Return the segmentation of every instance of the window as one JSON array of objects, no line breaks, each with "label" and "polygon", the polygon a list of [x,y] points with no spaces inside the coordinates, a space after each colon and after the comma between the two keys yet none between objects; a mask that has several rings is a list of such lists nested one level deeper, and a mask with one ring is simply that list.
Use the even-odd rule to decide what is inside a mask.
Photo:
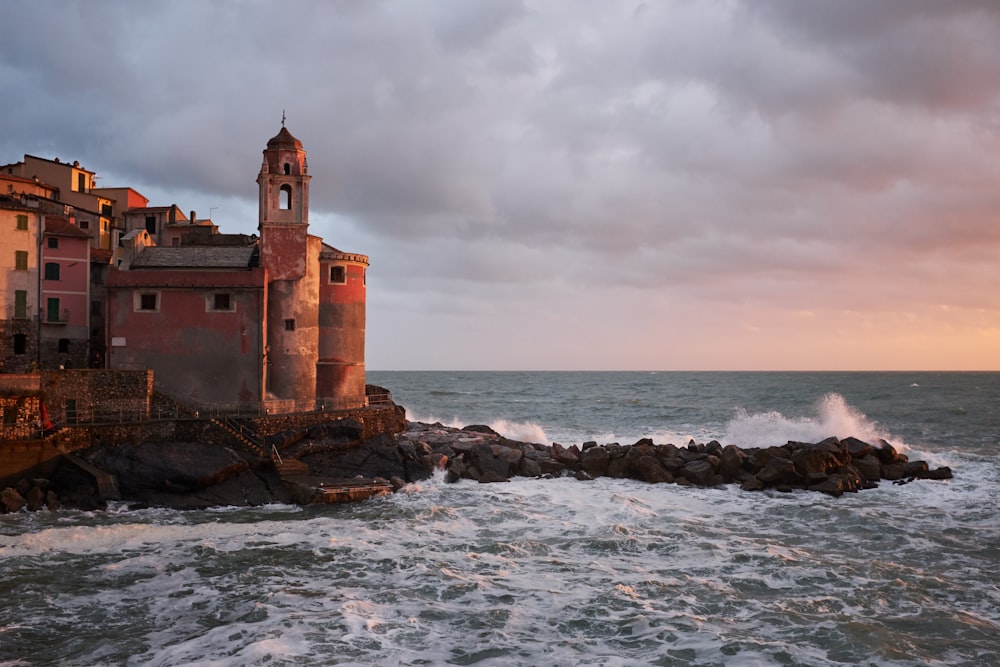
[{"label": "window", "polygon": [[90,314],[94,316],[100,316],[102,313],[102,302],[97,300],[93,300],[95,301],[91,301]]},{"label": "window", "polygon": [[102,215],[107,217],[111,217],[113,213],[112,210],[112,206],[109,204],[102,204],[101,211]]},{"label": "window", "polygon": [[156,216],[146,216],[145,221],[145,228],[148,233],[152,235],[156,234]]},{"label": "window", "polygon": [[6,426],[11,426],[16,424],[17,412],[17,407],[7,406],[3,408],[3,424]]},{"label": "window", "polygon": [[46,262],[44,269],[44,280],[60,280],[60,264],[53,262]]},{"label": "window", "polygon": [[69,339],[65,338],[58,339],[58,352],[62,354],[69,353]]},{"label": "window", "polygon": [[285,162],[284,167],[284,174],[286,175],[290,175],[290,164]]},{"label": "window", "polygon": [[14,354],[21,355],[26,354],[27,344],[27,334],[19,333],[13,336],[13,344]]},{"label": "window", "polygon": [[83,173],[77,173],[77,191],[82,192],[86,192],[86,175]]},{"label": "window", "polygon": [[47,247],[51,249],[57,249],[59,246],[59,239],[56,237],[49,237],[47,240]]},{"label": "window", "polygon": [[158,310],[158,303],[157,294],[153,293],[144,293],[139,295],[139,310],[146,311],[154,311]]},{"label": "window", "polygon": [[87,220],[81,220],[80,219],[79,224],[80,229],[87,230],[89,230],[89,221]]},{"label": "window", "polygon": [[51,323],[60,322],[60,302],[59,298],[48,298],[47,300],[46,321]]},{"label": "window", "polygon": [[28,251],[15,251],[15,270],[26,271],[28,268]]},{"label": "window", "polygon": [[231,295],[228,293],[216,293],[214,296],[213,305],[212,309],[218,311],[228,311],[233,310],[232,306]]},{"label": "window", "polygon": [[16,229],[24,231],[28,229],[28,215],[17,215],[17,224]]},{"label": "window", "polygon": [[284,329],[287,331],[295,331],[295,319],[284,319]]},{"label": "window", "polygon": [[15,300],[14,315],[15,319],[27,319],[27,290],[15,290]]},{"label": "window", "polygon": [[346,267],[339,265],[335,265],[330,267],[330,276],[329,283],[346,284]]},{"label": "window", "polygon": [[281,197],[280,195],[281,202],[280,207],[289,211],[292,207],[291,201],[292,195],[291,185],[285,184],[280,187]]}]

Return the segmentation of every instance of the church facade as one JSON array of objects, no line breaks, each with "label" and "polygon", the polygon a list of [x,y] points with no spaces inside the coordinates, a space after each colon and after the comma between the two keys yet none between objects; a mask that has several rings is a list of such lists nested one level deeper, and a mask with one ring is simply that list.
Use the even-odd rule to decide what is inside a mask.
[{"label": "church facade", "polygon": [[107,279],[107,367],[114,369],[153,369],[158,389],[181,402],[208,407],[285,412],[325,408],[349,408],[365,406],[365,329],[367,256],[339,250],[309,232],[309,191],[311,178],[303,145],[284,127],[267,142],[258,176],[259,216],[257,235],[189,234],[176,245],[159,246],[145,229],[127,234],[121,266],[110,269]]}]

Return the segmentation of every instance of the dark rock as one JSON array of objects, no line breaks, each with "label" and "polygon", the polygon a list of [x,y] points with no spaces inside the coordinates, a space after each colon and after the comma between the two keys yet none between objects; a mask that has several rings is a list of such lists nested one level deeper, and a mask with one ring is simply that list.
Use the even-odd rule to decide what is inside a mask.
[{"label": "dark rock", "polygon": [[722,451],[719,465],[718,472],[727,483],[736,479],[738,474],[742,469],[747,457],[746,453],[740,448],[734,445],[728,445]]},{"label": "dark rock", "polygon": [[576,480],[581,481],[593,481],[594,477],[585,470],[578,470],[575,474]]},{"label": "dark rock", "polygon": [[27,502],[18,490],[12,487],[8,487],[0,491],[0,510],[4,513],[20,512],[26,506]]},{"label": "dark rock", "polygon": [[612,450],[608,463],[606,474],[612,478],[623,478],[628,475],[629,463],[624,453],[616,455]]},{"label": "dark rock", "polygon": [[526,477],[539,477],[543,474],[539,464],[535,459],[523,457],[519,465],[519,474]]},{"label": "dark rock", "polygon": [[700,486],[710,486],[712,479],[716,473],[715,467],[707,460],[691,461],[682,467],[679,474],[691,481],[693,483]]},{"label": "dark rock", "polygon": [[794,484],[801,481],[801,477],[797,471],[794,463],[790,459],[784,458],[776,457],[769,460],[766,466],[756,474],[757,478],[769,485]]},{"label": "dark rock", "polygon": [[635,447],[639,446],[643,446],[643,445],[652,447],[655,444],[651,438],[642,438],[636,442],[631,446]]},{"label": "dark rock", "polygon": [[804,478],[813,473],[827,473],[841,467],[846,461],[828,447],[818,444],[814,446],[807,445],[798,449],[791,455],[791,459],[799,475]]},{"label": "dark rock", "polygon": [[808,487],[809,490],[827,494],[834,497],[841,497],[845,491],[843,480],[840,476],[834,475],[817,484]]},{"label": "dark rock", "polygon": [[56,511],[61,509],[62,505],[57,495],[54,491],[50,490],[46,492],[46,507],[51,511]]},{"label": "dark rock", "polygon": [[560,462],[552,458],[547,457],[543,457],[536,460],[536,462],[543,474],[547,475],[560,476],[566,468],[566,466]]},{"label": "dark rock", "polygon": [[581,466],[582,470],[593,476],[602,476],[607,472],[610,459],[610,453],[605,447],[590,447],[583,450],[582,455]]},{"label": "dark rock", "polygon": [[401,478],[397,476],[392,476],[389,481],[392,486],[394,493],[406,486],[406,482]]},{"label": "dark rock", "polygon": [[22,478],[18,480],[13,488],[22,496],[26,496],[30,490],[32,486],[31,482],[28,479]]},{"label": "dark rock", "polygon": [[856,459],[865,457],[872,453],[874,449],[871,444],[858,439],[854,437],[849,437],[842,440],[852,458]]},{"label": "dark rock", "polygon": [[489,426],[485,425],[480,425],[468,425],[460,430],[479,433],[494,435],[499,436],[497,432]]},{"label": "dark rock", "polygon": [[587,441],[581,444],[581,450],[584,452],[589,449],[598,446],[598,443],[595,441]]},{"label": "dark rock", "polygon": [[788,458],[789,452],[783,448],[779,447],[767,447],[769,448],[757,449],[751,455],[751,465],[756,469],[764,469],[772,459],[781,458]]},{"label": "dark rock", "polygon": [[678,454],[678,455],[660,459],[664,468],[665,468],[673,473],[676,473],[686,465],[687,461]]},{"label": "dark rock", "polygon": [[904,466],[902,474],[905,477],[919,477],[928,471],[929,467],[927,463],[923,461],[914,461],[910,462],[907,462]]},{"label": "dark rock", "polygon": [[879,460],[873,449],[869,448],[869,453],[863,456],[854,458],[853,464],[859,472],[864,480],[871,481],[878,481],[882,476],[881,465]]},{"label": "dark rock", "polygon": [[630,470],[636,478],[651,483],[669,483],[674,481],[673,475],[663,467],[655,456],[648,455],[644,455],[630,465]]},{"label": "dark rock", "polygon": [[876,451],[880,461],[883,465],[892,464],[900,461],[900,456],[896,449],[890,444],[884,440],[880,440],[880,444]]},{"label": "dark rock", "polygon": [[948,467],[940,467],[936,469],[925,471],[916,475],[919,479],[940,480],[950,479],[953,477],[952,470]]},{"label": "dark rock", "polygon": [[557,443],[552,443],[551,454],[553,459],[566,466],[576,466],[579,462],[579,450],[574,446],[567,448]]},{"label": "dark rock", "polygon": [[39,511],[45,506],[45,492],[39,486],[32,486],[25,497],[28,511]]},{"label": "dark rock", "polygon": [[899,462],[894,463],[884,464],[881,467],[881,475],[883,479],[890,480],[901,480],[904,476],[905,463]]},{"label": "dark rock", "polygon": [[765,485],[762,481],[755,477],[751,477],[741,482],[741,489],[745,491],[759,491],[764,489]]},{"label": "dark rock", "polygon": [[483,473],[481,477],[478,480],[479,483],[486,483],[509,482],[509,478],[498,474],[494,471],[490,470]]}]

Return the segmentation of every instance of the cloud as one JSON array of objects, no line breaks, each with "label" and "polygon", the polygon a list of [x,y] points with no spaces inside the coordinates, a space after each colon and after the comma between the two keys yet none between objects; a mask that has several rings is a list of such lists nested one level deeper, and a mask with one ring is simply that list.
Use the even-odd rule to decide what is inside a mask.
[{"label": "cloud", "polygon": [[[289,127],[309,151],[313,229],[335,245],[372,256],[371,314],[383,324],[397,308],[420,320],[420,355],[437,318],[447,317],[446,333],[482,342],[497,365],[540,359],[506,331],[505,317],[535,324],[554,340],[561,319],[574,325],[557,335],[560,364],[612,366],[615,345],[593,345],[594,336],[615,336],[599,315],[644,323],[628,336],[633,349],[662,349],[658,336],[676,336],[680,359],[716,358],[703,350],[710,340],[735,346],[736,331],[772,331],[764,318],[826,342],[795,313],[885,324],[916,316],[918,325],[938,332],[937,318],[951,319],[1000,368],[1000,349],[986,332],[995,326],[1000,259],[1000,89],[1000,10],[990,1],[885,0],[879,3],[766,0],[727,2],[535,2],[527,0],[381,2],[170,2],[139,8],[124,2],[89,3],[16,0],[5,5],[5,23],[18,26],[0,45],[0,85],[12,100],[0,161],[14,161],[26,152],[75,159],[104,176],[103,185],[129,184],[215,219],[228,231],[253,232],[260,152],[286,112]],[[678,336],[674,316],[713,323],[713,336]],[[373,332],[373,353],[402,364],[385,337]],[[844,349],[867,361],[866,345],[887,349],[866,334]],[[441,343],[441,365],[456,347]],[[804,358],[818,348],[799,344]]]}]

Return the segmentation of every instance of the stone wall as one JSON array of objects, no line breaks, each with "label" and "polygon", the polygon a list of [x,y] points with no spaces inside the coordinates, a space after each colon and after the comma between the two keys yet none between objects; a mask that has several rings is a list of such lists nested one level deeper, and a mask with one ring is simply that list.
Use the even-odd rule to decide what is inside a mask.
[{"label": "stone wall", "polygon": [[40,429],[39,421],[40,415],[40,398],[37,392],[33,394],[18,394],[10,395],[0,391],[0,440],[9,439],[23,439],[37,436]]},{"label": "stone wall", "polygon": [[266,437],[282,431],[306,429],[314,425],[344,418],[353,418],[364,425],[363,436],[367,438],[384,433],[399,433],[406,429],[405,413],[404,408],[394,405],[322,412],[300,413],[264,416],[248,420],[259,436]]},{"label": "stone wall", "polygon": [[41,372],[41,386],[45,404],[53,421],[71,424],[78,420],[111,421],[122,422],[148,418],[153,388],[153,373],[149,370],[125,371],[74,369]]}]

